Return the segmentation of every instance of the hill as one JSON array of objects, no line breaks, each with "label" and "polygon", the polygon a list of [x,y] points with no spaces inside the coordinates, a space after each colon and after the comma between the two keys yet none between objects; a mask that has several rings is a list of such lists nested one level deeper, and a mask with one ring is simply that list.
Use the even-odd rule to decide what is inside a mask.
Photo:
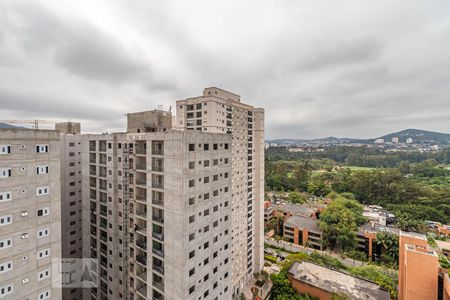
[{"label": "hill", "polygon": [[398,137],[400,142],[406,142],[406,138],[412,138],[415,144],[419,143],[434,144],[450,144],[450,134],[436,132],[417,129],[407,129],[398,132],[392,133],[379,137],[384,139],[386,141],[391,141],[393,137]]},{"label": "hill", "polygon": [[[387,142],[391,142],[393,137],[398,137],[400,143],[405,143],[408,138],[413,138],[413,144],[429,144],[450,145],[450,134],[416,129],[407,129],[401,131],[392,133],[378,137],[383,139]],[[311,145],[318,144],[316,145],[357,144],[372,144],[377,138],[360,139],[352,138],[326,137],[327,138],[307,139],[281,139],[267,140],[268,143],[277,143],[281,145],[303,145],[307,144]]]},{"label": "hill", "polygon": [[20,128],[24,128],[22,127],[16,126],[8,124],[2,123],[0,123],[0,129],[5,129]]}]

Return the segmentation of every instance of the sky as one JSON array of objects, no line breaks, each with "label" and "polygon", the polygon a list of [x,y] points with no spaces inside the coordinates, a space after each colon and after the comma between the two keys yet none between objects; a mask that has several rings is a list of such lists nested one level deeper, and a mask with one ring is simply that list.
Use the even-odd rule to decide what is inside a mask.
[{"label": "sky", "polygon": [[329,0],[305,1],[301,0],[213,1],[103,0],[56,1],[0,0],[0,119],[43,119],[81,122],[83,132],[123,131],[126,126],[125,113],[153,109],[160,105],[167,109],[177,100],[200,95],[205,87],[216,86],[240,95],[243,102],[266,109],[266,138],[316,138],[330,136],[364,138],[375,137],[410,127],[450,133],[450,1],[446,0]]}]

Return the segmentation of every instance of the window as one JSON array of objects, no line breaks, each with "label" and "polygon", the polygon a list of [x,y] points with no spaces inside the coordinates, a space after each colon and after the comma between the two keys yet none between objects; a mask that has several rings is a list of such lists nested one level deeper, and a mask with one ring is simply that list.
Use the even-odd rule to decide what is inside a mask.
[{"label": "window", "polygon": [[36,195],[38,196],[45,195],[49,193],[49,187],[47,186],[41,186],[43,187],[38,187],[36,190]]},{"label": "window", "polygon": [[3,168],[1,169],[0,170],[0,178],[4,178],[11,177],[12,175],[11,168]]},{"label": "window", "polygon": [[189,187],[194,187],[195,185],[195,180],[189,180]]},{"label": "window", "polygon": [[0,226],[2,226],[12,224],[12,215],[7,215],[3,216],[0,216]]},{"label": "window", "polygon": [[195,167],[195,162],[189,162],[189,169],[194,169]]},{"label": "window", "polygon": [[39,272],[37,277],[38,281],[40,281],[50,277],[50,269],[45,269],[47,270],[42,270],[44,271]]},{"label": "window", "polygon": [[13,261],[7,261],[9,262],[1,263],[0,266],[0,273],[4,273],[9,271],[13,269]]},{"label": "window", "polygon": [[189,217],[189,223],[193,223],[195,220],[195,215],[193,215]]},{"label": "window", "polygon": [[38,294],[37,300],[42,300],[51,298],[50,297],[50,290],[47,290]]},{"label": "window", "polygon": [[195,233],[191,233],[189,236],[189,241],[191,241],[195,239]]},{"label": "window", "polygon": [[13,291],[13,284],[7,284],[9,285],[1,286],[0,289],[0,297],[2,297],[12,293]]},{"label": "window", "polygon": [[49,146],[45,144],[40,144],[42,145],[36,145],[36,152],[39,153],[45,153],[49,152]]},{"label": "window", "polygon": [[43,250],[38,252],[37,257],[38,260],[50,256],[50,249],[45,249]]},{"label": "window", "polygon": [[189,259],[193,258],[195,255],[195,250],[194,250],[190,252],[189,255]]},{"label": "window", "polygon": [[204,183],[209,183],[209,177],[204,177]]},{"label": "window", "polygon": [[192,197],[190,198],[189,199],[189,205],[194,205],[195,203],[195,199],[196,198]]},{"label": "window", "polygon": [[204,210],[204,216],[208,216],[209,214],[209,209],[205,209],[207,210]]},{"label": "window", "polygon": [[12,199],[12,192],[3,192],[1,193],[0,194],[0,202],[4,202],[9,201]]},{"label": "window", "polygon": [[0,155],[3,154],[7,154],[11,153],[11,145],[0,145]]},{"label": "window", "polygon": [[12,246],[12,238],[8,238],[0,240],[0,250],[3,249],[8,248]]},{"label": "window", "polygon": [[37,238],[41,238],[49,235],[49,229],[47,228],[42,229],[38,230],[37,237]]},{"label": "window", "polygon": [[195,144],[189,144],[189,151],[195,151]]},{"label": "window", "polygon": [[49,214],[49,209],[47,206],[46,208],[42,208],[37,210],[37,216],[45,216]]},{"label": "window", "polygon": [[227,149],[229,148],[229,144],[227,143],[224,144],[224,149],[228,150]]},{"label": "window", "polygon": [[44,174],[48,173],[48,166],[37,166],[36,169],[37,174]]},{"label": "window", "polygon": [[193,269],[189,270],[189,276],[191,276],[195,274],[195,268],[191,268]]},{"label": "window", "polygon": [[204,163],[204,167],[209,167],[210,162],[208,161],[210,160],[205,160]]},{"label": "window", "polygon": [[204,144],[203,147],[205,151],[209,150],[209,144]]},{"label": "window", "polygon": [[189,288],[189,294],[192,294],[195,290],[195,285]]}]

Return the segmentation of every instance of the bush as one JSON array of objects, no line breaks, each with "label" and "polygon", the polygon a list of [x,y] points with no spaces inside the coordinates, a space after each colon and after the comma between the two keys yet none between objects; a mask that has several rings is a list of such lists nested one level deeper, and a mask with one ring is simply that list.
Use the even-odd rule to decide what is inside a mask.
[{"label": "bush", "polygon": [[275,263],[277,262],[277,258],[274,257],[270,255],[266,255],[264,256],[265,260],[267,260],[271,262]]}]

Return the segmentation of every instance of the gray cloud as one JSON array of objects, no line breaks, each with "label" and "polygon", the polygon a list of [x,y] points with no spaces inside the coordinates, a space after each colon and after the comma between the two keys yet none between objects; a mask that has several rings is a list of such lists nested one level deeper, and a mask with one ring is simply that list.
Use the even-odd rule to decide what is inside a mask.
[{"label": "gray cloud", "polygon": [[243,101],[266,108],[266,134],[268,138],[293,137],[302,138],[328,136],[374,137],[395,130],[411,127],[450,132],[450,125],[446,111],[450,111],[450,41],[447,36],[450,31],[450,3],[446,1],[401,0],[395,3],[385,0],[361,4],[359,0],[313,2],[309,1],[275,2],[267,0],[246,2],[237,7],[232,3],[206,3],[202,1],[176,2],[136,0],[131,3],[115,0],[99,0],[88,4],[74,3],[68,0],[31,2],[19,0],[5,0],[0,6],[0,118],[20,117],[77,118],[86,122],[86,130],[120,130],[124,125],[123,113],[154,108],[159,104],[172,105],[178,99],[199,95],[204,87],[218,85],[241,95]]}]

